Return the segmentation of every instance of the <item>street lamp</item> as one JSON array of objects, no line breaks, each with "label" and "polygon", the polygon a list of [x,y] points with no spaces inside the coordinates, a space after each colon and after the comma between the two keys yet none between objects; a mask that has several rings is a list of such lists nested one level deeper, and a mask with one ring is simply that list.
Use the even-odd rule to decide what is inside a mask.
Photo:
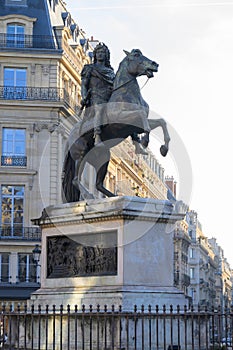
[{"label": "street lamp", "polygon": [[33,261],[35,262],[36,266],[40,266],[39,264],[41,252],[41,250],[38,244],[36,244],[35,247],[32,252],[33,254]]}]

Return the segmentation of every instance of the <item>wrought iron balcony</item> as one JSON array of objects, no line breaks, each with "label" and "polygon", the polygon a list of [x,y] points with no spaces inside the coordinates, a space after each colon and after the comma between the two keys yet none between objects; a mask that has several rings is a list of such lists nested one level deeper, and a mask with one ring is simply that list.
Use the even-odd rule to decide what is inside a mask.
[{"label": "wrought iron balcony", "polygon": [[64,88],[40,87],[28,87],[6,86],[0,86],[0,100],[16,100],[35,101],[35,100],[39,101],[62,102],[69,107],[75,110],[78,108],[78,104],[69,94]]},{"label": "wrought iron balcony", "polygon": [[37,241],[41,241],[41,229],[38,227],[24,227],[20,225],[9,226],[7,225],[5,226],[0,226],[0,240],[22,240]]},{"label": "wrought iron balcony", "polygon": [[61,40],[57,40],[52,36],[36,35],[16,34],[12,34],[0,33],[0,48],[17,49],[53,49],[57,50],[62,48],[59,47],[59,42],[61,42]]},{"label": "wrought iron balcony", "polygon": [[1,157],[1,166],[11,166],[22,167],[26,167],[27,165],[27,157],[25,156],[18,156],[8,155],[4,155],[2,156]]}]

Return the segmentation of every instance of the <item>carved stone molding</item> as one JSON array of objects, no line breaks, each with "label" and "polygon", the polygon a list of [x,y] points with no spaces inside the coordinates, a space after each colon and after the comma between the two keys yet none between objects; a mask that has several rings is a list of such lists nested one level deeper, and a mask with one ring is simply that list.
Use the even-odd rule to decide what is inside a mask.
[{"label": "carved stone molding", "polygon": [[43,75],[48,75],[50,71],[50,66],[48,65],[42,65],[41,67]]},{"label": "carved stone molding", "polygon": [[53,132],[58,128],[59,124],[57,123],[49,123],[43,122],[45,123],[41,122],[41,123],[39,122],[34,124],[34,131],[39,132],[44,129],[46,129],[51,133]]}]

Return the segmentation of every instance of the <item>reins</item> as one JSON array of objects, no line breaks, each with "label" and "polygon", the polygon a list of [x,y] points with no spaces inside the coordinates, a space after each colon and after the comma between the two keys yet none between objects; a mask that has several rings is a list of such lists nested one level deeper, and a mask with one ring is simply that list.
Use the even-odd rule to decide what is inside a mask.
[{"label": "reins", "polygon": [[143,89],[148,82],[149,80],[149,79],[148,77],[146,81],[140,89],[141,91]]},{"label": "reins", "polygon": [[118,91],[117,90],[126,85],[135,79],[136,78],[134,78],[130,79],[129,81],[127,81],[121,85],[120,85],[114,89],[113,88],[112,92]]},{"label": "reins", "polygon": [[[135,79],[137,78],[133,78],[128,81],[119,86],[112,90],[114,91],[111,92],[114,92],[123,87]],[[149,78],[147,78],[146,83],[145,81],[144,85],[139,89],[142,90],[148,82],[149,80]]]}]

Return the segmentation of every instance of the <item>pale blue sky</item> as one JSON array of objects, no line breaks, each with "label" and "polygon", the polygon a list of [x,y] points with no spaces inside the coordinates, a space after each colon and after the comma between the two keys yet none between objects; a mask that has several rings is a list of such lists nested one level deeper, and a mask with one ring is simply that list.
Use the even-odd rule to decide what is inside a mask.
[{"label": "pale blue sky", "polygon": [[[233,101],[232,95],[233,73],[233,0],[222,1],[192,0],[66,0],[67,6],[80,28],[85,31],[87,36],[91,36],[107,44],[111,52],[111,62],[115,70],[124,56],[123,49],[139,48],[148,57],[160,64],[159,71],[154,78],[149,81],[142,91],[144,97],[150,106],[151,110],[165,118],[171,127],[173,138],[170,157],[165,161],[160,157],[158,148],[153,148],[155,155],[163,165],[168,175],[174,175],[188,194],[192,191],[192,196],[189,201],[190,207],[198,212],[199,219],[203,226],[204,233],[209,237],[215,236],[224,249],[226,257],[233,268],[233,257],[231,246],[233,242],[233,230],[231,226],[232,204],[233,193],[232,188],[232,159],[231,152],[233,139],[232,135]],[[186,162],[176,164],[180,150],[180,139],[183,141],[191,162],[193,175],[193,182]],[[147,80],[143,78],[141,85]]]}]

